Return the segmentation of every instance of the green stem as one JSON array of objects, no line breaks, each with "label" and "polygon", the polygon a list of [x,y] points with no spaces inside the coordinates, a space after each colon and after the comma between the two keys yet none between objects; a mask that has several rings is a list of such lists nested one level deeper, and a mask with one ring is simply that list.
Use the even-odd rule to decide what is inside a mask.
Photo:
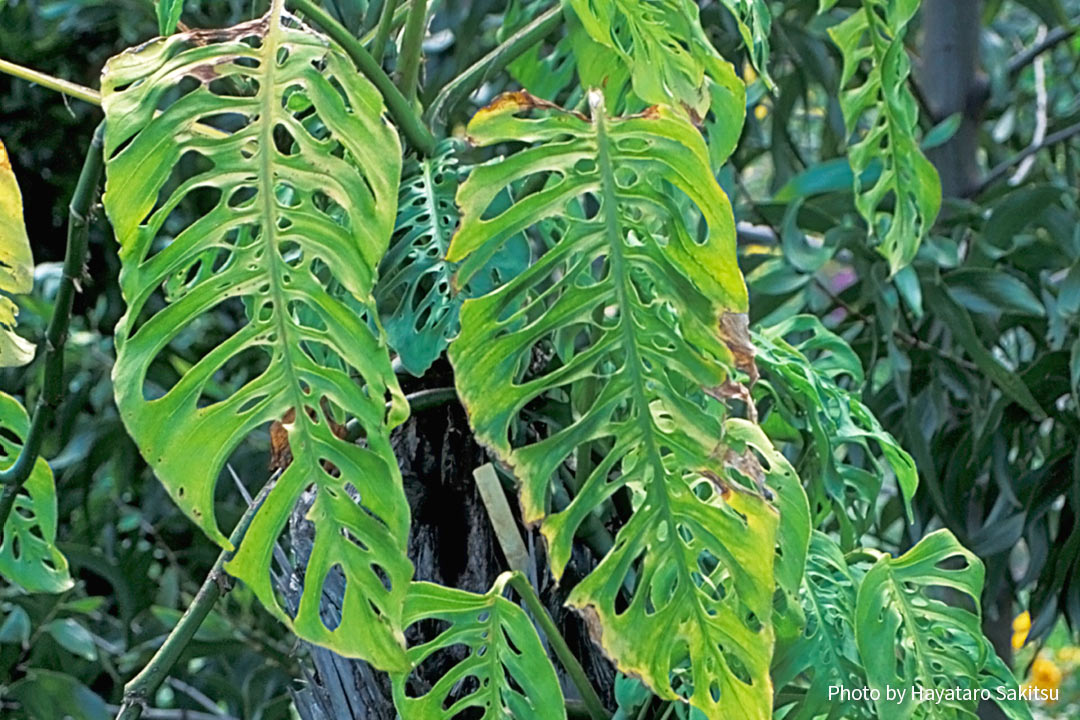
[{"label": "green stem", "polygon": [[[392,12],[392,20],[387,34],[387,38],[383,41],[383,49],[385,52],[385,47],[390,35],[402,27],[407,17],[410,0],[401,0]],[[365,47],[374,48],[373,42],[377,39],[378,27],[378,26],[361,37],[361,42]],[[381,64],[381,58],[379,60]]]},{"label": "green stem", "polygon": [[423,38],[426,27],[427,11],[427,0],[413,0],[403,33],[402,48],[399,65],[399,82],[403,96],[411,102],[415,100],[418,83],[419,69],[422,56],[422,50]]},{"label": "green stem", "polygon": [[408,141],[421,155],[428,156],[434,152],[435,138],[409,103],[394,85],[378,63],[359,40],[311,0],[291,0],[291,4],[302,12],[343,48],[360,70],[376,87],[382,95],[389,111]]},{"label": "green stem", "polygon": [[561,5],[557,2],[553,7],[541,14],[467,69],[451,82],[442,88],[428,109],[425,118],[430,124],[445,123],[450,112],[464,99],[477,89],[486,78],[500,71],[557,28],[561,21]]},{"label": "green stem", "polygon": [[384,3],[374,38],[371,45],[371,53],[376,63],[381,65],[385,54],[385,49],[390,35],[396,8],[396,3],[392,0],[384,0]]},{"label": "green stem", "polygon": [[243,539],[257,512],[277,481],[278,475],[274,474],[255,499],[250,503],[229,537],[234,550],[223,550],[198,591],[193,601],[158,650],[138,675],[125,685],[123,701],[115,720],[139,720],[147,704],[167,677],[222,593],[225,579],[224,565],[233,555]]},{"label": "green stem", "polygon": [[102,149],[104,126],[103,121],[95,131],[88,150],[69,209],[67,244],[61,279],[55,300],[55,306],[45,333],[45,347],[43,385],[35,406],[31,423],[19,455],[13,464],[0,473],[0,484],[4,485],[0,498],[0,529],[4,526],[10,514],[16,497],[30,475],[39,455],[45,432],[63,396],[63,373],[64,351],[74,298],[83,269],[87,252],[90,209],[99,183],[103,165]]},{"label": "green stem", "polygon": [[511,574],[509,584],[520,596],[535,620],[539,623],[553,650],[575,686],[581,695],[587,709],[593,720],[609,720],[610,714],[604,706],[600,698],[587,678],[583,669],[570,649],[531,585],[523,573],[516,571]]},{"label": "green stem", "polygon": [[100,93],[92,89],[66,80],[60,79],[0,58],[0,72],[32,82],[53,90],[97,106],[101,105]]}]

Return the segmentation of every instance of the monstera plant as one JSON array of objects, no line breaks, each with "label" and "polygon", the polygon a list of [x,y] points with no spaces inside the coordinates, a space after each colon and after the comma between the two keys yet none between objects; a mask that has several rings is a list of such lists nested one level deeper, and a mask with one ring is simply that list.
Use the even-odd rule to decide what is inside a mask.
[{"label": "monstera plant", "polygon": [[[860,400],[865,371],[843,339],[809,314],[752,329],[724,166],[743,133],[750,72],[769,93],[770,12],[763,0],[724,0],[748,61],[742,74],[714,48],[693,0],[571,0],[509,4],[500,46],[439,88],[421,83],[425,30],[437,2],[372,3],[357,29],[308,0],[274,0],[263,16],[223,29],[189,29],[179,0],[157,2],[160,35],[107,61],[98,93],[79,91],[105,111],[71,208],[68,256],[42,356],[46,374],[30,417],[14,396],[0,395],[3,494],[0,575],[31,592],[58,592],[73,582],[56,541],[57,493],[41,447],[62,391],[64,340],[87,249],[86,230],[103,168],[103,211],[115,235],[125,312],[115,328],[114,398],[125,428],[173,501],[222,553],[200,593],[121,700],[119,718],[139,718],[232,576],[300,639],[388,673],[402,720],[566,718],[568,708],[594,717],[797,718],[968,718],[1012,678],[979,627],[983,564],[944,529],[893,555],[875,535],[879,496],[900,494],[909,509],[918,484],[914,462]],[[908,264],[939,211],[941,185],[922,152],[903,39],[918,2],[866,1],[819,8],[843,61],[841,103],[863,236],[898,272]],[[445,353],[472,431],[497,470],[491,513],[509,570],[482,594],[415,579],[410,554],[410,509],[392,437],[428,390],[413,391]],[[523,529],[541,539],[548,571],[618,674],[617,708],[571,650],[538,594],[544,584],[514,561]],[[0,146],[0,290],[29,292],[33,266],[15,179]],[[269,445],[272,466],[260,493],[246,501],[227,479],[231,456]],[[15,304],[2,298],[0,363],[27,364],[34,347],[14,332]],[[460,124],[464,101],[496,75],[512,87]],[[945,704],[894,703],[888,688],[963,690]],[[453,649],[435,682],[417,680],[416,670]],[[299,523],[310,530],[310,546],[299,561],[288,534]],[[301,562],[293,596],[281,575],[291,562]],[[1000,701],[1010,718],[1030,717],[1025,703]],[[504,488],[518,495],[520,513],[507,516]],[[836,702],[835,686],[868,692]],[[237,508],[247,508],[235,528],[221,527]]]}]

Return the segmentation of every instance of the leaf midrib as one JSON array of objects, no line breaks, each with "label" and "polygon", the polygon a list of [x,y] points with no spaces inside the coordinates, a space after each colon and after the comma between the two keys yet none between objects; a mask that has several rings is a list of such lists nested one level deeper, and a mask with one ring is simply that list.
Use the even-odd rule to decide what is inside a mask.
[{"label": "leaf midrib", "polygon": [[[617,209],[616,184],[608,143],[605,108],[601,99],[594,111],[594,120],[597,128],[598,164],[600,170],[605,227],[611,250],[611,269],[617,302],[620,308],[620,326],[627,355],[626,361],[630,371],[630,386],[638,412],[637,418],[649,458],[653,464],[655,476],[647,486],[647,497],[657,505],[655,512],[663,517],[670,529],[663,544],[671,546],[679,542],[674,531],[675,521],[667,495],[662,489],[666,484],[666,473],[656,441],[641,370],[641,358],[637,347],[633,324],[631,302],[622,243],[622,235]],[[689,575],[683,563],[677,561],[676,566],[679,577],[680,593],[691,587]],[[712,624],[703,614],[700,602],[691,603],[697,626],[704,628]],[[636,592],[649,592],[644,585],[645,578],[638,578],[642,585],[637,588]],[[644,507],[637,512],[647,512]]]},{"label": "leaf midrib", "polygon": [[[280,265],[280,255],[277,246],[277,205],[275,196],[276,176],[273,160],[276,150],[273,135],[279,104],[274,101],[275,75],[280,37],[284,0],[273,0],[268,31],[264,40],[265,64],[264,83],[260,89],[260,162],[259,173],[261,177],[264,226],[265,255],[269,273],[270,292],[274,309],[274,320],[280,345],[284,347],[283,357],[284,373],[289,382],[292,407],[295,411],[294,423],[303,453],[299,452],[300,448],[293,448],[294,462],[298,462],[301,454],[310,459],[311,434],[303,409],[304,402],[296,379],[297,374],[291,353],[294,345],[292,327],[285,319],[288,307]],[[294,434],[289,432],[290,446]]]}]

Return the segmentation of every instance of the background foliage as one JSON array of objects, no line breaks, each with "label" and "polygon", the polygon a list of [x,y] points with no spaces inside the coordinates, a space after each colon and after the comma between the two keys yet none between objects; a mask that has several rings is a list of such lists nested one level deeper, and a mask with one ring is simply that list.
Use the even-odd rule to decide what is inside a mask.
[{"label": "background foliage", "polygon": [[[986,566],[981,599],[987,633],[1008,662],[1013,616],[1028,609],[1030,622],[1013,667],[1036,683],[1067,685],[1072,662],[1064,651],[1080,617],[1078,402],[1080,398],[1080,240],[1077,202],[1078,42],[1072,33],[1080,8],[1073,0],[969,3],[980,62],[961,108],[948,106],[931,79],[944,65],[932,42],[942,11],[929,0],[917,16],[912,2],[823,3],[789,2],[701,2],[697,54],[651,53],[624,43],[638,21],[628,3],[572,2],[579,17],[523,58],[485,79],[477,93],[433,118],[460,138],[468,118],[503,90],[521,86],[568,107],[585,108],[580,84],[606,62],[628,68],[604,87],[609,108],[633,111],[663,99],[649,80],[659,73],[704,120],[714,170],[733,202],[762,378],[754,390],[764,430],[780,444],[807,487],[813,533],[805,577],[793,578],[788,601],[821,596],[820,634],[866,608],[864,596],[844,589],[856,577],[881,583],[910,567],[901,561],[843,556],[861,543],[898,556],[945,527]],[[105,222],[92,224],[90,261],[66,351],[65,397],[43,451],[60,487],[58,540],[76,583],[56,595],[28,595],[5,583],[0,631],[1,704],[30,712],[41,698],[57,699],[73,717],[107,718],[127,679],[142,667],[190,601],[218,550],[184,518],[134,448],[113,403],[114,335],[122,314],[117,247]],[[398,204],[423,213],[401,214],[376,297],[392,342],[422,328],[425,342],[398,346],[404,392],[443,388],[451,382],[447,363],[430,352],[457,333],[449,269],[438,257],[394,267],[411,248],[447,250],[460,171],[490,156],[452,140],[432,160],[407,162]],[[295,643],[242,582],[210,614],[155,704],[244,718],[291,718],[295,681],[311,671],[317,651]],[[18,298],[22,335],[39,338],[54,301],[69,203],[98,110],[22,81],[0,75],[0,132],[18,174],[37,265],[33,294]],[[10,1],[0,5],[0,56],[94,88],[106,58],[162,30],[152,2]],[[434,2],[419,97],[430,108],[440,88],[523,24],[547,10],[546,2]],[[779,645],[773,677],[803,678],[808,695],[776,700],[798,703],[791,717],[813,717],[813,691],[832,679],[811,666],[858,673],[859,648],[836,646],[836,663],[812,660],[829,649],[820,636]],[[226,27],[262,14],[262,5],[232,2],[184,2],[182,20],[190,27]],[[230,458],[231,471],[251,488],[266,474],[270,436],[256,435]],[[621,712],[660,717],[666,710],[645,691],[622,677],[611,685]],[[513,238],[479,275],[500,282],[519,273],[529,250]],[[349,28],[358,32],[374,15],[362,0],[324,3]],[[204,350],[194,341],[172,344],[162,364],[183,375]],[[2,370],[5,390],[26,388],[27,408],[40,388],[33,367]],[[947,196],[933,228],[924,221],[936,213],[926,157],[938,164]],[[977,648],[952,647],[941,662],[978,670],[985,661]],[[611,544],[610,516],[585,529],[596,557]],[[207,332],[232,332],[236,317],[220,311],[203,318]],[[614,37],[588,20],[604,6],[616,7]],[[217,502],[218,525],[231,528],[241,512],[237,503]],[[882,99],[888,111],[858,122],[869,96]],[[953,172],[950,163],[966,146],[976,172]],[[207,209],[191,201],[180,209],[179,228]],[[747,125],[739,137],[722,121],[745,110]],[[494,596],[470,595],[467,603],[511,604]],[[967,575],[955,585],[962,594],[980,585]],[[886,33],[863,33],[863,22],[886,24]],[[907,47],[915,83],[904,86]],[[968,612],[957,620],[968,632],[978,619]],[[869,669],[872,683],[886,682],[886,669]],[[882,211],[897,218],[882,235]],[[491,288],[482,282],[465,289],[478,296]],[[540,545],[529,538],[535,574]],[[1050,48],[1036,57],[1024,50],[1042,43]],[[495,195],[495,207],[507,209],[511,198]],[[491,579],[466,588],[486,594]],[[420,216],[440,218],[428,232]],[[786,617],[773,618],[782,640]],[[236,387],[210,388],[224,397]]]}]

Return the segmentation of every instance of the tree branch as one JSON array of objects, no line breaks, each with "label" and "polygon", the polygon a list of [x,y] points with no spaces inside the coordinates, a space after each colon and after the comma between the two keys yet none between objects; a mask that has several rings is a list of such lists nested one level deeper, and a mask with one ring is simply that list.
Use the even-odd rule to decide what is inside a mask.
[{"label": "tree branch", "polygon": [[243,514],[229,538],[234,550],[223,550],[188,608],[169,634],[162,645],[139,674],[125,685],[122,704],[115,720],[138,720],[142,715],[147,703],[165,680],[222,593],[225,576],[224,565],[233,555],[243,539],[255,515],[274,486],[280,475],[280,471],[272,476]]},{"label": "tree branch", "polygon": [[989,171],[986,176],[970,195],[976,196],[1006,175],[1009,169],[1029,157],[1048,147],[1068,140],[1080,133],[1080,123],[1076,123],[1061,130],[1046,136],[1042,142],[1030,145],[1012,157],[1000,163]]},{"label": "tree branch", "polygon": [[1077,25],[1070,27],[1057,27],[1047,33],[1045,37],[1028,48],[1015,55],[1009,62],[1007,66],[1007,72],[1010,78],[1020,73],[1026,66],[1030,64],[1041,54],[1052,49],[1061,43],[1070,39],[1080,29]]},{"label": "tree branch", "polygon": [[428,156],[434,151],[435,139],[411,105],[395,86],[380,65],[359,40],[311,0],[291,0],[291,4],[301,11],[344,49],[359,69],[376,87],[385,100],[388,109],[407,140],[421,155]]},{"label": "tree branch", "polygon": [[63,396],[63,356],[75,293],[82,275],[87,252],[90,209],[100,180],[103,164],[102,150],[104,126],[102,121],[95,130],[69,208],[66,252],[52,316],[46,329],[44,343],[45,347],[43,385],[35,406],[31,423],[18,458],[0,474],[3,490],[0,494],[0,529],[4,526],[10,514],[16,497],[31,473],[39,455],[45,432]]}]

